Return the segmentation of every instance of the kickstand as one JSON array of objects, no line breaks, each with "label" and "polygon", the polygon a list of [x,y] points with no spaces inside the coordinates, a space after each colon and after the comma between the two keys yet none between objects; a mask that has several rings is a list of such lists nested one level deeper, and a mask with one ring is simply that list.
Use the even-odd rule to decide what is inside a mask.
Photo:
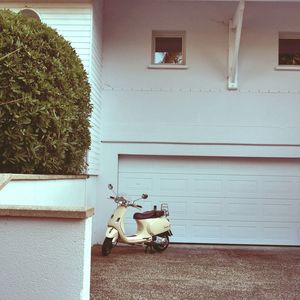
[{"label": "kickstand", "polygon": [[153,243],[151,242],[146,244],[145,253],[147,253],[148,251],[149,248],[149,254],[150,253],[152,254],[156,252],[153,250]]}]

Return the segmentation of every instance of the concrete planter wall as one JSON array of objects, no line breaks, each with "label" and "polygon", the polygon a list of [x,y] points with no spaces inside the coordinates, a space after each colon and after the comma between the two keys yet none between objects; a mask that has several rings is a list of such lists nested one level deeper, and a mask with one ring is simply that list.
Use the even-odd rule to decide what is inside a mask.
[{"label": "concrete planter wall", "polygon": [[21,175],[16,174],[1,174],[0,179],[0,238],[2,242],[0,262],[3,271],[0,275],[0,281],[6,285],[1,296],[7,299],[23,298],[25,294],[28,299],[89,299],[90,283],[90,274],[92,222],[93,208],[96,198],[96,186],[97,177],[91,178],[84,176]]},{"label": "concrete planter wall", "polygon": [[[46,175],[33,175],[11,174],[3,174],[0,184],[0,205],[37,205],[69,207],[85,207],[89,205],[87,198],[87,190],[88,180],[87,176],[68,176]],[[1,183],[2,181],[2,190],[1,187]]]}]

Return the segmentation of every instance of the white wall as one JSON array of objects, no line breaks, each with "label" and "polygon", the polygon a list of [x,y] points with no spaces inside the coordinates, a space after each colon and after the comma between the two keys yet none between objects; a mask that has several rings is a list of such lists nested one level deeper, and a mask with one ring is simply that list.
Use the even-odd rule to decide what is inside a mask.
[{"label": "white wall", "polygon": [[[96,176],[91,176],[87,179],[41,180],[30,180],[10,181],[5,187],[0,190],[0,205],[10,205],[33,206],[58,207],[66,208],[68,207],[72,209],[77,208],[95,208],[95,215],[96,213],[96,207],[99,206],[99,178]],[[95,232],[92,237],[92,244],[95,244],[99,238]],[[99,222],[99,217],[93,218],[93,223]],[[97,227],[95,224],[92,229],[96,231]]]},{"label": "white wall", "polygon": [[[96,174],[100,175],[100,171],[101,145],[102,123],[101,117],[103,96],[103,88],[102,67],[103,63],[102,48],[102,40],[103,18],[102,14],[103,10],[103,0],[98,0],[93,2],[93,26],[92,24],[93,32],[91,59],[92,62],[91,67],[92,100],[93,106],[93,112],[91,121],[92,127],[91,131],[92,139],[92,143],[91,147],[94,151],[90,151],[88,155],[89,171],[90,174]],[[93,206],[95,209],[95,218],[93,218],[93,224],[92,228],[93,232],[92,237],[92,243],[94,244],[99,241],[99,214],[98,212],[102,210],[101,205],[99,208],[100,189],[99,191],[100,179],[99,175],[98,177],[94,177],[95,183],[86,190],[95,195],[91,199],[95,199]]]},{"label": "white wall", "polygon": [[90,249],[91,239],[91,218],[84,220],[72,220],[16,218],[2,218],[0,220],[1,253],[0,258],[1,270],[0,274],[1,290],[1,299],[11,299],[38,300],[42,299],[49,300],[55,299],[60,300],[72,299],[85,300],[89,299],[90,283],[90,265],[91,253]]},{"label": "white wall", "polygon": [[88,154],[89,174],[100,174],[100,167],[99,162],[101,142],[101,122],[102,96],[103,83],[102,72],[102,59],[103,61],[102,52],[102,17],[103,1],[99,0],[93,2],[92,23],[92,35],[91,64],[91,74],[90,78],[91,84],[91,96],[93,107],[93,111],[91,121],[92,126],[91,131],[92,142],[91,147],[92,150]]},{"label": "white wall", "polygon": [[[103,108],[103,141],[118,141],[188,143],[279,144],[300,145],[300,119],[297,113],[300,109],[300,100],[299,71],[274,71],[277,61],[278,31],[299,31],[300,23],[299,15],[300,3],[246,3],[244,22],[241,43],[239,66],[239,91],[228,91],[226,87],[227,81],[228,21],[234,14],[236,3],[221,2],[163,1],[112,0],[105,2],[104,35],[104,68],[105,88]],[[151,32],[153,30],[186,30],[188,70],[151,70],[146,67],[150,64]]]},{"label": "white wall", "polygon": [[[245,16],[241,43],[239,67],[239,91],[227,91],[227,82],[228,21],[234,14],[238,2],[166,1],[140,0],[105,0],[104,5],[103,62],[104,92],[103,97],[102,122],[101,179],[99,192],[98,213],[95,218],[96,226],[96,240],[102,241],[105,230],[106,222],[114,207],[106,187],[109,182],[118,187],[118,157],[123,154],[136,155],[178,156],[271,157],[300,158],[300,89],[299,80],[300,72],[276,71],[278,44],[278,31],[299,31],[300,25],[300,3],[262,3],[246,2]],[[151,30],[186,30],[188,70],[155,70],[147,68],[151,59]]]},{"label": "white wall", "polygon": [[87,208],[94,207],[96,201],[97,177],[91,177],[87,179],[57,180],[32,180],[10,181],[4,188],[0,190],[0,205],[28,205],[33,206],[37,205],[42,206],[67,207],[85,207]]}]

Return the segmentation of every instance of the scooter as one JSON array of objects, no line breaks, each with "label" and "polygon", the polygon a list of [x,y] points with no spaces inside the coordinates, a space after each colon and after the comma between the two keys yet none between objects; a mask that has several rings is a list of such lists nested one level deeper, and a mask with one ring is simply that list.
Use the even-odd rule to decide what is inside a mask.
[{"label": "scooter", "polygon": [[105,256],[109,255],[113,247],[117,245],[118,242],[128,244],[146,246],[145,253],[149,247],[152,253],[154,249],[159,252],[166,250],[169,245],[169,236],[172,236],[171,227],[170,223],[167,217],[169,216],[168,208],[167,204],[162,204],[161,210],[157,210],[155,206],[153,210],[140,213],[135,213],[133,217],[137,224],[137,231],[135,235],[128,236],[125,234],[124,221],[124,217],[129,207],[140,209],[142,209],[142,206],[136,204],[135,202],[142,199],[147,199],[149,195],[144,194],[139,198],[131,202],[124,197],[116,194],[113,190],[113,186],[109,183],[108,187],[115,195],[110,197],[117,205],[117,207],[109,219],[106,232],[106,236],[102,245],[102,255]]}]

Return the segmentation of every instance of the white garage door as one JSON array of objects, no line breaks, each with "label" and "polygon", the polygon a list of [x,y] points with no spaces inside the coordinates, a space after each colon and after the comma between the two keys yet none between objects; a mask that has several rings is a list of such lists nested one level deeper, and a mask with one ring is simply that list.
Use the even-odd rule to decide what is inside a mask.
[{"label": "white garage door", "polygon": [[[198,158],[176,157],[130,156],[120,156],[119,163],[119,190],[134,198],[144,192],[149,193],[149,198],[140,202],[145,210],[151,209],[153,205],[167,202],[169,205],[173,235],[172,242],[245,244],[296,245],[300,245],[300,160],[292,159],[256,159],[234,158]],[[134,221],[129,218],[125,223],[131,234],[134,230]]]}]

